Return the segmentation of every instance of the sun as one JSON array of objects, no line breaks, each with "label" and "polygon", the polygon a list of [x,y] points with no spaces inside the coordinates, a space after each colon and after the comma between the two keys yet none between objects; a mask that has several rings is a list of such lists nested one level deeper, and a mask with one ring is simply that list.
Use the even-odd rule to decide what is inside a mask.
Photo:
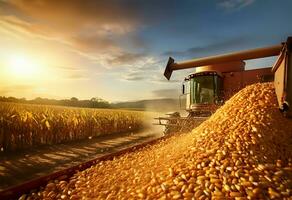
[{"label": "sun", "polygon": [[10,71],[14,76],[26,78],[24,77],[30,77],[36,74],[38,70],[36,64],[32,59],[27,56],[21,55],[14,55],[9,58],[8,64]]}]

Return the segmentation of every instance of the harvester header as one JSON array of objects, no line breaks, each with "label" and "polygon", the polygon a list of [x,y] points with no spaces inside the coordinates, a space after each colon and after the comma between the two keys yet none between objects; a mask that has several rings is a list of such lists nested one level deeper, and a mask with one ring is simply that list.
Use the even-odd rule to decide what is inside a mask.
[{"label": "harvester header", "polygon": [[278,45],[267,47],[248,50],[232,53],[219,55],[201,58],[198,58],[181,62],[177,63],[176,63],[172,57],[169,57],[169,58],[164,74],[165,77],[169,80],[174,70],[180,70],[184,69],[193,68],[210,65],[215,65],[223,63],[228,63],[236,61],[240,61],[252,59],[261,58],[279,55],[283,47],[282,43],[281,45]]}]

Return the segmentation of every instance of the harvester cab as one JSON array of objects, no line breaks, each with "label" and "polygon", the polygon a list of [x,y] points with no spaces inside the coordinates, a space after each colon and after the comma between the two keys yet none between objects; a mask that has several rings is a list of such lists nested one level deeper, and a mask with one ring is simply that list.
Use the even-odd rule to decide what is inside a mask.
[{"label": "harvester cab", "polygon": [[[181,117],[176,111],[172,114],[168,114],[168,117],[154,118],[158,120],[157,125],[165,125],[165,135],[174,132],[183,132],[192,130],[211,115],[232,96],[241,89],[248,85],[259,82],[267,82],[274,81],[275,89],[280,110],[284,112],[286,116],[291,116],[291,109],[289,107],[292,103],[292,39],[290,36],[285,43],[269,47],[255,49],[233,53],[190,60],[177,63],[170,56],[164,74],[169,81],[173,71],[191,68],[195,68],[195,72],[188,75],[184,80],[182,86],[182,98],[185,102],[185,109],[189,114],[185,117]],[[260,69],[246,70],[244,60],[262,58],[271,56],[279,56],[273,67],[261,68]]]}]

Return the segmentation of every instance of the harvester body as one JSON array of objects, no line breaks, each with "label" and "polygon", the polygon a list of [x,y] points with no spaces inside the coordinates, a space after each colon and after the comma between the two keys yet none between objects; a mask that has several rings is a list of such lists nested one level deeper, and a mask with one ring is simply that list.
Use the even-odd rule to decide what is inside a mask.
[{"label": "harvester body", "polygon": [[[245,63],[241,61],[242,62],[238,62],[226,63],[218,66],[214,65],[201,67],[198,67],[195,73],[192,73],[186,77],[183,83],[182,88],[182,96],[185,96],[185,110],[188,112],[195,112],[199,115],[205,115],[209,116],[211,114],[227,100],[234,94],[247,85],[249,85],[258,82],[262,82],[269,81],[273,80],[273,75],[271,71],[272,68],[266,68],[250,70],[245,70],[244,67]],[[234,66],[234,70],[232,72],[231,67]],[[222,69],[228,69],[228,66],[230,70],[219,70]],[[226,65],[226,68],[221,67]]]},{"label": "harvester body", "polygon": [[[185,117],[181,117],[177,113],[169,114],[169,117],[158,117],[159,125],[166,125],[165,132],[167,134],[173,132],[189,131],[206,119],[220,107],[227,100],[237,92],[248,85],[259,82],[269,82],[274,81],[277,98],[280,110],[284,112],[286,116],[291,116],[291,109],[288,109],[292,102],[292,38],[289,37],[286,42],[279,45],[268,47],[215,56],[204,58],[195,59],[178,63],[174,62],[174,59],[170,57],[164,73],[165,77],[169,80],[173,71],[191,68],[196,68],[195,72],[190,74],[184,79],[182,87],[182,94],[179,101],[184,100],[185,108],[189,115]],[[268,57],[279,56],[273,67],[263,68],[250,70],[246,70],[244,60]]]}]

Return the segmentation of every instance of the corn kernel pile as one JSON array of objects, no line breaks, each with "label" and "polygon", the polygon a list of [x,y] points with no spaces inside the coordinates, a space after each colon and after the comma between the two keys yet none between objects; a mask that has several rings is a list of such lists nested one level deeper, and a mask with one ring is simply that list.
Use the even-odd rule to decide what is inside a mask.
[{"label": "corn kernel pile", "polygon": [[52,181],[39,191],[29,195],[27,199],[126,199],[264,199],[288,199],[292,197],[292,120],[285,119],[278,110],[273,83],[262,83],[249,86],[242,90],[225,103],[217,112],[190,133],[173,136],[154,145],[145,147],[141,150],[118,157],[111,161],[104,161],[86,170],[77,173],[67,181]]}]

